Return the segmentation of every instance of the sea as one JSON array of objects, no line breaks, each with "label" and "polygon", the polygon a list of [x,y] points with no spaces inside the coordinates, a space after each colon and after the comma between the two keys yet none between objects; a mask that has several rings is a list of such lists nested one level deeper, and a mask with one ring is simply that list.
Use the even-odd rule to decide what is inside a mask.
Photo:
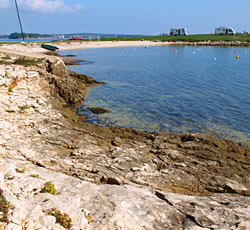
[{"label": "sea", "polygon": [[[37,39],[25,39],[25,42],[48,42],[60,40],[68,40],[68,38],[46,38],[42,39],[44,38],[41,38]],[[0,42],[11,42],[9,43],[16,42],[23,42],[23,40],[21,39],[0,39]]]},{"label": "sea", "polygon": [[[229,47],[163,46],[155,46],[153,47],[129,47],[88,49],[64,51],[58,52],[62,55],[76,55],[76,59],[82,59],[81,65],[68,67],[72,70],[92,76],[95,80],[107,82],[106,84],[91,88],[82,106],[78,108],[79,112],[88,116],[87,122],[105,126],[121,126],[149,132],[157,132],[164,131],[181,134],[188,133],[204,133],[220,139],[232,140],[243,146],[250,148],[250,47]],[[103,107],[109,109],[109,113],[97,115],[91,113],[86,107]]]}]

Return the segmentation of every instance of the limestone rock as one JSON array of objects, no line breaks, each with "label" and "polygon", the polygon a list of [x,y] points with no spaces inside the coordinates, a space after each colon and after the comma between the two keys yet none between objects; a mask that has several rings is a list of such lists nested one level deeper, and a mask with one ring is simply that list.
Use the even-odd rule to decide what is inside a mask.
[{"label": "limestone rock", "polygon": [[[0,65],[0,78],[12,82],[17,76],[17,83],[12,93],[8,91],[8,85],[0,84],[0,187],[6,200],[10,202],[8,219],[13,222],[5,223],[7,229],[63,229],[52,216],[47,215],[47,210],[56,209],[72,218],[72,229],[100,230],[109,229],[158,229],[249,229],[250,202],[249,151],[230,141],[219,140],[200,134],[177,135],[166,133],[151,134],[117,127],[101,127],[85,123],[68,104],[74,105],[82,102],[91,83],[97,84],[92,78],[69,72],[58,59],[48,58],[44,67],[22,67],[13,65],[7,66]],[[59,192],[55,195],[40,192],[47,181],[51,181]],[[5,72],[10,73],[6,78]],[[21,74],[22,80],[18,78]]]}]

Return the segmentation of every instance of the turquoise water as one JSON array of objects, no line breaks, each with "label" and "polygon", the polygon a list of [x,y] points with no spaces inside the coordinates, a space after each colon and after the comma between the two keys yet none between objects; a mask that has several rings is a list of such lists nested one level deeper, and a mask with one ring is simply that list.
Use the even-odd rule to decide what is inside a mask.
[{"label": "turquoise water", "polygon": [[[175,133],[200,132],[208,134],[217,138],[230,139],[249,147],[250,139],[250,48],[194,47],[163,47],[140,47],[106,48],[64,51],[60,54],[75,54],[78,58],[86,60],[94,63],[77,66],[71,66],[70,69],[93,76],[98,81],[106,81],[107,85],[102,85],[90,90],[82,108],[86,106],[98,106],[107,108],[112,112],[96,116],[88,112],[88,122],[95,123],[102,125],[129,127],[150,132],[161,131],[169,131]],[[239,59],[235,59],[238,54]]]}]

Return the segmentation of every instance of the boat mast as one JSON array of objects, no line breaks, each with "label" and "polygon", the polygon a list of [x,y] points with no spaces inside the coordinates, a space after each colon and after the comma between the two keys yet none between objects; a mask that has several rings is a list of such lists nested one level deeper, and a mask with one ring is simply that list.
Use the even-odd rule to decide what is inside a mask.
[{"label": "boat mast", "polygon": [[24,43],[24,35],[21,21],[18,7],[17,2],[17,0],[15,0],[16,8],[18,17],[21,30],[23,41]]}]

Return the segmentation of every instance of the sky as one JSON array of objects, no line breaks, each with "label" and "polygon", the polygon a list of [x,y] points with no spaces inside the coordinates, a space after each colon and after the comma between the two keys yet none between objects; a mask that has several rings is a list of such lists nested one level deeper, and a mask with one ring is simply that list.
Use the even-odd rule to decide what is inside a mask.
[{"label": "sky", "polygon": [[[187,28],[189,34],[195,34],[214,33],[216,27],[222,26],[231,27],[237,32],[250,31],[250,0],[17,0],[20,10],[22,20],[25,32],[36,33],[48,33],[57,34],[82,32],[87,33],[131,34],[156,35],[159,33],[169,33],[170,28]],[[0,34],[9,34],[13,32],[20,32],[14,0],[0,0]]]}]

